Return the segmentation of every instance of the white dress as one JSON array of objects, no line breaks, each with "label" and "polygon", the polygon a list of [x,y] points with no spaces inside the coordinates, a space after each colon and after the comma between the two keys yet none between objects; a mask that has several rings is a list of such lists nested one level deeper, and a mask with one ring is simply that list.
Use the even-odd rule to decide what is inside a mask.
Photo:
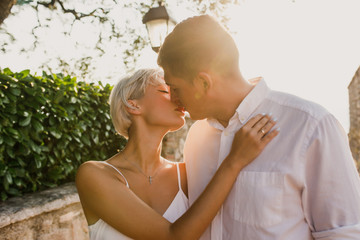
[{"label": "white dress", "polygon": [[[180,177],[179,164],[176,164],[177,170],[179,190],[172,202],[168,208],[162,216],[170,222],[174,222],[188,209],[189,205],[188,200],[181,187],[181,181]],[[95,223],[88,226],[89,228],[90,240],[126,240],[131,239],[118,231],[105,222],[101,218]],[[126,180],[126,185],[129,189],[129,185],[123,174],[116,168],[112,165],[106,162],[103,162],[113,168]]]}]

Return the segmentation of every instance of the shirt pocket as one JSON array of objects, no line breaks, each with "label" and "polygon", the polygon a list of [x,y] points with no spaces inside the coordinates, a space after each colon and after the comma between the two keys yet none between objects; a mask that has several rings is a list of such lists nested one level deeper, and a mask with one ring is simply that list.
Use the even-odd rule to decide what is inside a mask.
[{"label": "shirt pocket", "polygon": [[283,214],[284,184],[284,174],[276,172],[244,172],[246,171],[240,173],[236,181],[236,185],[235,204],[233,214],[233,218],[239,222],[257,227],[267,227],[275,225],[281,222]]}]

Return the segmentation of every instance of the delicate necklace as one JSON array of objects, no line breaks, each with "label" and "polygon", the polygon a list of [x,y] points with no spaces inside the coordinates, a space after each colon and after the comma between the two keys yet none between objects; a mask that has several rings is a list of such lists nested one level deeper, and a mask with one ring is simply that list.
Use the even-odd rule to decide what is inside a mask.
[{"label": "delicate necklace", "polygon": [[138,171],[142,174],[147,178],[148,178],[149,184],[151,185],[153,180],[159,171],[160,170],[164,167],[163,163],[162,166],[156,170],[154,174],[151,177],[149,174],[149,176],[144,173],[140,167],[131,161],[128,161],[126,157],[124,156],[123,155],[124,160],[128,162],[138,169]]}]

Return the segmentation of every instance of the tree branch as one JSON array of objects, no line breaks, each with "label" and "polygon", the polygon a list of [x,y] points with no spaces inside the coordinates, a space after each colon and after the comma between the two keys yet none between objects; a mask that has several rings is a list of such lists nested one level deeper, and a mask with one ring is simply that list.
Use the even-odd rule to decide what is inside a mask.
[{"label": "tree branch", "polygon": [[102,22],[106,21],[107,19],[108,18],[103,16],[94,14],[98,11],[101,11],[105,16],[109,11],[110,10],[106,10],[100,7],[95,9],[89,13],[84,13],[76,11],[78,10],[73,9],[69,9],[65,7],[63,1],[61,0],[52,0],[49,2],[37,2],[38,5],[41,5],[47,8],[52,9],[57,9],[56,4],[57,2],[60,6],[60,7],[64,13],[69,13],[73,15],[76,20],[79,20],[86,17],[93,17],[97,18]]}]

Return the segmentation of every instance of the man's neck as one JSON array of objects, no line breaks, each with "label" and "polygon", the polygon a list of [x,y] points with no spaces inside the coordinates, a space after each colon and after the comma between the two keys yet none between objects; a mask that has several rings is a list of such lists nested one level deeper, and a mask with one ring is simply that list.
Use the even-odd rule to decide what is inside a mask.
[{"label": "man's neck", "polygon": [[215,105],[213,117],[215,119],[226,128],[228,125],[230,120],[234,115],[238,107],[248,94],[250,93],[254,86],[245,80],[236,81],[236,82],[230,86],[224,86],[220,93]]}]

